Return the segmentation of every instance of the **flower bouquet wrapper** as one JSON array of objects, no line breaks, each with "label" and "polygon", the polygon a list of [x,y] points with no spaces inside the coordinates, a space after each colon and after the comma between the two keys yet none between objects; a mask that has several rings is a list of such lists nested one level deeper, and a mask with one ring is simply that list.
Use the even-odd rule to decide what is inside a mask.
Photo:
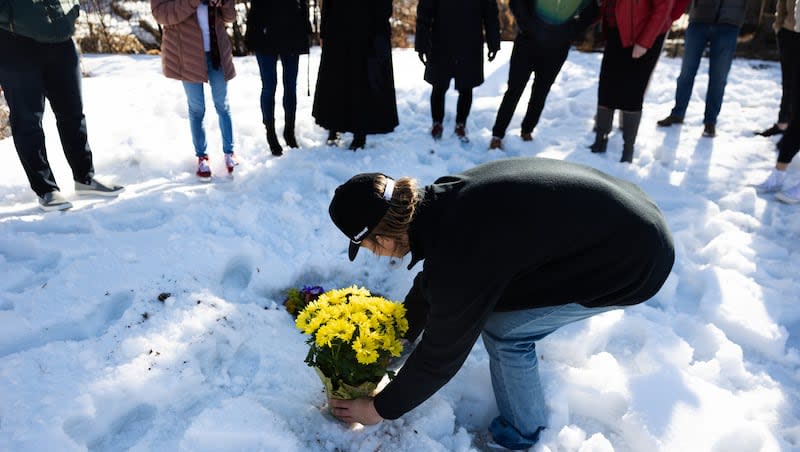
[{"label": "flower bouquet wrapper", "polygon": [[377,387],[379,382],[366,382],[356,386],[350,385],[340,381],[336,384],[317,367],[313,367],[324,386],[327,398],[332,399],[350,400],[362,397],[369,397],[373,396]]}]

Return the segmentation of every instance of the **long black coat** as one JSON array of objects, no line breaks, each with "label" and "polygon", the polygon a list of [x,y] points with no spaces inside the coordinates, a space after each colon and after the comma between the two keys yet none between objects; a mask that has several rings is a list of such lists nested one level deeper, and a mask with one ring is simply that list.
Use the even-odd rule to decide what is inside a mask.
[{"label": "long black coat", "polygon": [[368,134],[391,132],[398,124],[391,51],[391,32],[389,21],[392,11],[392,0],[324,0],[322,4],[321,27],[322,51],[312,113],[318,124],[328,130],[356,132]]},{"label": "long black coat", "polygon": [[309,17],[308,0],[252,0],[250,9],[247,16],[246,44],[250,50],[271,55],[290,54],[307,54],[309,50],[309,37],[312,32]]},{"label": "long black coat", "polygon": [[456,89],[469,89],[482,84],[484,80],[483,65],[483,53],[484,35],[489,50],[497,52],[500,48],[500,37],[498,11],[496,0],[419,0],[417,10],[415,50],[427,54],[427,61],[424,79],[431,84],[444,84],[454,77]]}]

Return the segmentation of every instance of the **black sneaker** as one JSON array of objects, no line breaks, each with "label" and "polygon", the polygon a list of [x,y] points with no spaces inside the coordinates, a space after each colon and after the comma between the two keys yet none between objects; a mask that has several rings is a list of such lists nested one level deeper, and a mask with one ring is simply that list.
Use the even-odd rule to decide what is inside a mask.
[{"label": "black sneaker", "polygon": [[101,182],[94,178],[92,178],[86,183],[75,181],[75,189],[76,195],[83,195],[104,196],[113,197],[118,195],[124,191],[124,187],[116,184],[108,184]]},{"label": "black sneaker", "polygon": [[41,210],[46,211],[66,210],[72,207],[72,204],[58,191],[52,191],[39,197],[39,205]]},{"label": "black sneaker", "polygon": [[668,127],[674,124],[682,124],[683,122],[683,117],[673,116],[675,115],[669,115],[669,116],[661,120],[657,121],[657,125],[661,127]]},{"label": "black sneaker", "polygon": [[704,130],[702,134],[703,137],[712,138],[716,136],[715,128],[715,124],[708,124],[708,123],[704,125]]},{"label": "black sneaker", "polygon": [[758,132],[756,132],[756,135],[767,137],[783,134],[786,130],[780,128],[777,123],[775,124],[774,124],[770,127],[762,131]]}]

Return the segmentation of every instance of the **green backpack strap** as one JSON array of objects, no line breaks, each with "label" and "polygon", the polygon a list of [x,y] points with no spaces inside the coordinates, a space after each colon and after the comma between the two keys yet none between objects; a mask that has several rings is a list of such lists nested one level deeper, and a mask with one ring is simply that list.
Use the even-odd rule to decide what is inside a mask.
[{"label": "green backpack strap", "polygon": [[75,23],[80,13],[80,8],[77,0],[0,0],[0,27],[18,35],[30,38],[36,41],[44,43],[57,43],[66,41],[73,35],[75,28]]}]

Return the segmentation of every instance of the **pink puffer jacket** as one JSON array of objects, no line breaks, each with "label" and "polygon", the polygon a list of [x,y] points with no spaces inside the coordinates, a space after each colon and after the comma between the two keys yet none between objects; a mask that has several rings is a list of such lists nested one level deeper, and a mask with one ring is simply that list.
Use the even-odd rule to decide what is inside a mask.
[{"label": "pink puffer jacket", "polygon": [[[158,23],[163,25],[161,52],[163,71],[167,77],[184,81],[200,83],[209,81],[202,36],[196,13],[200,0],[151,0],[151,10]],[[223,24],[233,22],[236,16],[235,0],[223,0],[222,6],[217,7],[217,18],[215,30],[210,31],[216,33],[220,54],[220,62],[227,81],[236,75],[232,57],[232,45]]]}]

